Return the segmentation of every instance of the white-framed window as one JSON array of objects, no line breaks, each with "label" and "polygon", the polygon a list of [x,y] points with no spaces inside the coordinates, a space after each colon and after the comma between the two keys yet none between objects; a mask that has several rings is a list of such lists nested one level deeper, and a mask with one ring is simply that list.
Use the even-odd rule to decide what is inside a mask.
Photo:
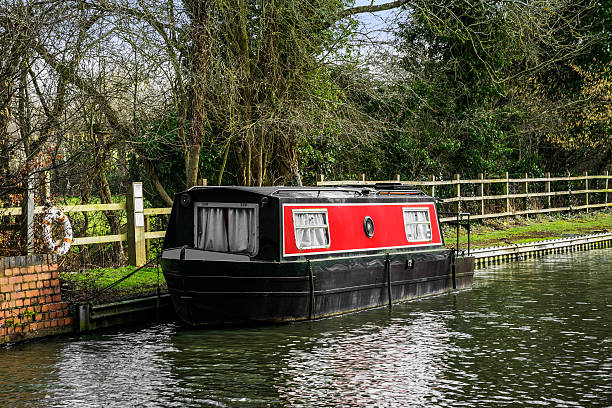
[{"label": "white-framed window", "polygon": [[297,248],[301,250],[304,249],[327,248],[330,246],[330,238],[328,216],[327,209],[294,209],[293,213],[294,235]]},{"label": "white-framed window", "polygon": [[197,248],[210,251],[243,254],[254,256],[258,253],[258,226],[258,205],[247,203],[213,203],[203,202],[195,204],[194,242]]},{"label": "white-framed window", "polygon": [[403,208],[403,214],[406,237],[408,242],[414,242],[431,241],[432,237],[432,231],[430,217],[428,208]]}]

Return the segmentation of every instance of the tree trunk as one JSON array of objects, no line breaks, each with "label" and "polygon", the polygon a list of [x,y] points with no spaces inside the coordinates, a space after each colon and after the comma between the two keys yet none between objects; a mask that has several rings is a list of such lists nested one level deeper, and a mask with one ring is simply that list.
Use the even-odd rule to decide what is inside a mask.
[{"label": "tree trunk", "polygon": [[264,166],[264,152],[263,154],[265,131],[263,127],[260,128],[259,147],[258,152],[257,175],[258,179],[257,180],[257,184],[260,188],[263,184],[264,178],[263,170]]},{"label": "tree trunk", "polygon": [[246,174],[246,180],[245,184],[246,186],[250,186],[252,182],[252,169],[251,171],[252,163],[252,153],[251,134],[249,131],[247,134],[246,146],[247,148],[247,153]]},{"label": "tree trunk", "polygon": [[3,180],[6,176],[8,172],[9,156],[9,140],[8,127],[10,119],[10,109],[9,111],[12,91],[12,85],[8,79],[2,79],[0,82],[0,180]]},{"label": "tree trunk", "polygon": [[190,116],[190,125],[186,148],[186,181],[188,189],[197,183],[200,151],[206,135],[207,113],[206,105],[207,91],[207,81],[208,69],[207,65],[210,34],[210,17],[211,1],[190,0],[186,3],[191,21],[191,32],[192,44],[189,63],[191,82],[189,99],[191,104],[189,112]]},{"label": "tree trunk", "polygon": [[230,150],[230,145],[229,142],[225,148],[225,151],[222,166],[220,172],[219,172],[217,184],[218,185],[220,186],[222,184],[222,180],[223,174],[224,173],[227,162],[228,155]]},{"label": "tree trunk", "polygon": [[151,182],[154,187],[157,191],[162,199],[167,205],[172,206],[173,204],[173,200],[166,191],[160,181],[150,160],[143,158],[143,161]]},{"label": "tree trunk", "polygon": [[[11,118],[11,104],[14,94],[15,80],[18,75],[18,71],[21,64],[21,56],[24,38],[20,36],[16,37],[7,55],[4,55],[4,59],[3,64],[0,64],[0,74],[0,180],[7,184],[12,182],[3,178],[8,174],[10,160],[11,144],[9,136],[9,125]],[[15,26],[15,33],[21,32]],[[7,33],[11,32],[4,27]]]},{"label": "tree trunk", "polygon": [[201,145],[192,145],[188,147],[186,161],[186,181],[187,189],[197,184],[198,173],[199,161],[199,156],[201,148]]},{"label": "tree trunk", "polygon": [[242,111],[242,121],[241,125],[244,130],[243,138],[244,150],[246,153],[246,157],[244,161],[244,185],[249,186],[253,185],[254,178],[253,173],[254,149],[257,153],[257,142],[254,134],[253,121],[254,123],[253,112],[253,79],[251,73],[251,59],[247,26],[247,6],[245,0],[235,0],[231,6],[234,12],[233,30],[234,46],[234,51],[239,62],[239,76],[242,82],[240,87],[240,91]]}]

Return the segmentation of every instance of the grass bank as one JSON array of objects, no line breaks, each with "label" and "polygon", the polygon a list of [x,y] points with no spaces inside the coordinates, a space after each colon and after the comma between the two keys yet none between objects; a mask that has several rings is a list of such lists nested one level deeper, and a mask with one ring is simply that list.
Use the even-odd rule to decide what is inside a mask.
[{"label": "grass bank", "polygon": [[[591,233],[612,231],[612,210],[606,210],[588,213],[576,213],[552,216],[547,215],[535,216],[527,218],[521,217],[502,219],[494,219],[472,225],[471,242],[473,247],[501,246],[505,245],[569,237],[571,236],[591,234]],[[456,244],[455,227],[444,225],[443,230],[447,246],[453,248]],[[462,229],[460,239],[460,247],[464,247],[467,243],[467,233]]]},{"label": "grass bank", "polygon": [[103,268],[89,269],[73,272],[60,272],[60,277],[62,284],[62,293],[65,300],[71,303],[80,303],[95,295],[91,302],[95,304],[106,303],[138,297],[156,295],[159,281],[159,287],[162,293],[167,291],[165,279],[160,269],[147,267],[140,270],[110,289],[100,293],[104,289],[134,271],[137,267],[129,266],[118,268]]}]

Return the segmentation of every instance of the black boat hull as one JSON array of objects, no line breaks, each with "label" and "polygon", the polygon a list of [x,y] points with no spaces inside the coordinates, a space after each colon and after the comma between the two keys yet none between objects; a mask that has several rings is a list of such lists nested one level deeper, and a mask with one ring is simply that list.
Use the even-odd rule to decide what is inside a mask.
[{"label": "black boat hull", "polygon": [[322,318],[385,305],[471,286],[474,267],[473,257],[458,258],[454,263],[451,250],[441,249],[432,251],[383,254],[305,260],[286,262],[204,260],[186,260],[162,258],[162,267],[177,314],[189,325],[218,324],[244,322],[287,322]]}]

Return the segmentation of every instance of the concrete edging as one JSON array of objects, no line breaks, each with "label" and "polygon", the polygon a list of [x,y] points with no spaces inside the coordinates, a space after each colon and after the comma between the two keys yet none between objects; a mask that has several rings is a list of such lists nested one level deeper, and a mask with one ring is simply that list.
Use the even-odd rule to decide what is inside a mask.
[{"label": "concrete edging", "polygon": [[166,317],[173,312],[170,296],[169,294],[165,294],[158,296],[151,296],[98,305],[85,304],[73,305],[74,309],[75,323],[75,331],[79,333],[91,331],[102,328],[107,328],[126,324],[139,322],[152,321],[156,318]]},{"label": "concrete edging", "polygon": [[602,233],[533,242],[528,243],[497,247],[478,248],[471,251],[471,253],[476,259],[476,268],[481,268],[487,265],[540,256],[547,254],[586,250],[590,249],[607,248],[612,246],[612,231]]}]

